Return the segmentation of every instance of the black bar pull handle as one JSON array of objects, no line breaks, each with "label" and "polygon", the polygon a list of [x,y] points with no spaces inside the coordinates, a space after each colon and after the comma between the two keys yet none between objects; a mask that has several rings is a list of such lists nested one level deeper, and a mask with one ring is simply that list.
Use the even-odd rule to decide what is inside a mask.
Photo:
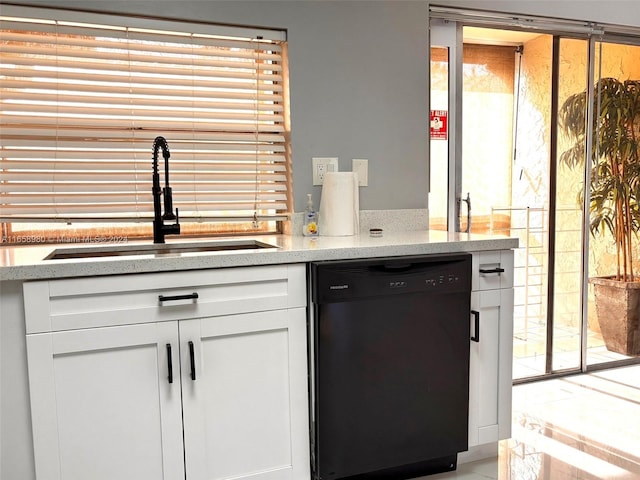
[{"label": "black bar pull handle", "polygon": [[170,296],[159,295],[158,299],[160,303],[164,302],[173,301],[183,300],[194,299],[198,299],[199,297],[198,293],[196,292],[192,292],[194,293],[189,294]]},{"label": "black bar pull handle", "polygon": [[172,351],[171,344],[167,342],[166,346],[167,352],[167,358],[168,378],[168,382],[169,384],[173,383],[173,377],[172,356]]},{"label": "black bar pull handle", "polygon": [[474,317],[474,325],[475,323],[474,330],[474,335],[470,337],[472,341],[479,343],[480,339],[480,314],[479,312],[475,310],[471,310],[471,313]]},{"label": "black bar pull handle", "polygon": [[191,369],[190,374],[192,380],[195,381],[196,379],[195,355],[194,352],[194,345],[192,341],[188,342],[189,347],[190,365]]},{"label": "black bar pull handle", "polygon": [[484,269],[480,268],[479,271],[482,274],[491,274],[495,273],[498,274],[506,272],[504,268],[496,267],[498,268],[488,269]]}]

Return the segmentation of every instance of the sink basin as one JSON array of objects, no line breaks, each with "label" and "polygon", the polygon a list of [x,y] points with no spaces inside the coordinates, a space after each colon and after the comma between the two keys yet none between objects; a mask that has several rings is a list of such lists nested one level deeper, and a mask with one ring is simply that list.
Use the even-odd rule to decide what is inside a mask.
[{"label": "sink basin", "polygon": [[70,248],[56,249],[43,260],[75,259],[126,256],[155,255],[153,256],[176,255],[186,253],[211,252],[215,252],[239,250],[248,250],[271,249],[279,247],[253,239],[245,240],[223,240],[204,243],[174,244],[168,244],[132,245],[124,246],[120,245],[114,246],[79,248]]}]

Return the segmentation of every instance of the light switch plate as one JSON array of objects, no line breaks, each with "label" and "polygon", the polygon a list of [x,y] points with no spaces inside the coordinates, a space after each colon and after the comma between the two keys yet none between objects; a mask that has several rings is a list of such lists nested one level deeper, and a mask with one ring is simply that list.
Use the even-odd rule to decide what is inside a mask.
[{"label": "light switch plate", "polygon": [[324,175],[328,172],[338,172],[338,157],[313,157],[312,160],[313,185],[322,185],[324,180]]},{"label": "light switch plate", "polygon": [[359,186],[368,186],[368,159],[352,159],[352,171],[358,173],[358,178]]}]

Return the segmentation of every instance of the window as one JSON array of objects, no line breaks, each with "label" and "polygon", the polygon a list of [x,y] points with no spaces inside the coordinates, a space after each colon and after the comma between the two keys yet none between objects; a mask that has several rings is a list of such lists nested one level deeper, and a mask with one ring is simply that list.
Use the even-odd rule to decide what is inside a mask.
[{"label": "window", "polygon": [[[151,192],[152,146],[155,136],[165,136],[170,148],[170,179],[174,206],[179,209],[183,233],[276,231],[278,222],[286,219],[291,207],[287,92],[285,32],[155,20],[7,6],[0,17],[0,219],[5,239],[19,238],[54,239],[58,236],[74,238],[86,231],[131,236],[150,235],[154,206]],[[164,168],[159,154],[162,184]]]}]

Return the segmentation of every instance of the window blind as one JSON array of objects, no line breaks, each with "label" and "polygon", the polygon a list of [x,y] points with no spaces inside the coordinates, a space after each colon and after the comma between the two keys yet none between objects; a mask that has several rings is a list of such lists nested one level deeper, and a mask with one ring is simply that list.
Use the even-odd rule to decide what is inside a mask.
[{"label": "window blind", "polygon": [[153,139],[162,134],[170,146],[170,178],[174,201],[182,220],[223,221],[250,219],[284,219],[289,210],[288,190],[290,185],[285,71],[286,42],[259,35],[240,37],[235,27],[232,36],[207,32],[215,28],[205,25],[145,20],[143,29],[115,21],[103,24],[97,15],[91,23],[38,17],[9,17],[4,9],[0,21],[0,220],[4,222],[148,221],[154,215],[151,188]]}]

